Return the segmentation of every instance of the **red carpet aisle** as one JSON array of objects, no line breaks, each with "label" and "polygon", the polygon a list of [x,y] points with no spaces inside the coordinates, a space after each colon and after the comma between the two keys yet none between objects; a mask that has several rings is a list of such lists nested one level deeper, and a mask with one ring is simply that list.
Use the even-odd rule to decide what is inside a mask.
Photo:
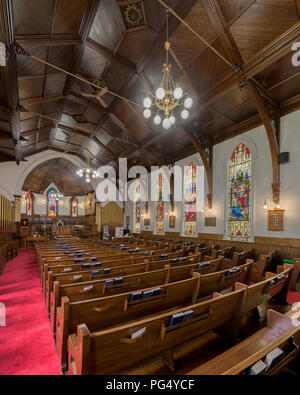
[{"label": "red carpet aisle", "polygon": [[59,375],[61,372],[56,355],[54,341],[51,333],[35,262],[34,252],[24,250],[19,252],[19,256],[8,263],[0,280],[0,301],[6,305],[6,327],[0,327],[0,374],[19,375]]}]

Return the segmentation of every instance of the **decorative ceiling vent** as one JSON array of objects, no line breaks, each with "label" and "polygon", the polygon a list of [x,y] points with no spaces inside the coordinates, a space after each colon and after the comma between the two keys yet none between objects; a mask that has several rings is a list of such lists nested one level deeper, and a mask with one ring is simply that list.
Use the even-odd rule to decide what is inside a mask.
[{"label": "decorative ceiling vent", "polygon": [[129,30],[144,27],[146,26],[146,21],[143,4],[142,1],[130,1],[126,0],[128,1],[118,1],[121,13],[126,29]]},{"label": "decorative ceiling vent", "polygon": [[88,123],[89,121],[85,115],[83,114],[79,115],[74,115],[73,118],[79,123]]}]

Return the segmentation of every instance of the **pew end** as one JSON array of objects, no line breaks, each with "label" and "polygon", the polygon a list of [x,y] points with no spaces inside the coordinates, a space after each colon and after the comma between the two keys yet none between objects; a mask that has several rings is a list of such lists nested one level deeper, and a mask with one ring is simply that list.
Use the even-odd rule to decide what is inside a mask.
[{"label": "pew end", "polygon": [[68,375],[87,375],[89,371],[88,366],[89,362],[90,348],[90,332],[85,324],[77,326],[77,334],[69,335],[68,344]]}]

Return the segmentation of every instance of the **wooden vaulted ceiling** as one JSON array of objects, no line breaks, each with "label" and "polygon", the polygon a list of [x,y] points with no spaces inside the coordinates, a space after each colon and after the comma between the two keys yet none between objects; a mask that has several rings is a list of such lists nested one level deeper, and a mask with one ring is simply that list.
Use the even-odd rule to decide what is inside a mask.
[{"label": "wooden vaulted ceiling", "polygon": [[66,196],[80,196],[93,190],[92,186],[76,175],[77,167],[71,162],[63,158],[59,158],[55,159],[49,160],[37,166],[27,177],[23,185],[23,191],[30,191],[34,193],[44,193],[51,183],[54,183],[60,192]]},{"label": "wooden vaulted ceiling", "polygon": [[[172,68],[174,77],[193,97],[195,103],[190,118],[167,132],[142,117],[142,108],[121,100],[109,94],[102,96],[108,107],[103,107],[96,98],[83,96],[94,93],[92,87],[27,57],[17,56],[11,46],[15,41],[32,54],[75,74],[94,79],[102,78],[110,90],[141,104],[148,91],[154,91],[160,82],[166,29],[165,10],[157,0],[129,1],[100,0],[0,0],[1,8],[0,40],[8,44],[10,57],[6,68],[1,68],[0,95],[0,160],[24,160],[32,154],[49,149],[70,153],[85,159],[89,154],[93,167],[115,162],[121,156],[127,157],[130,163],[148,166],[168,164],[195,152],[197,145],[206,148],[263,123],[249,90],[239,80],[251,80],[264,101],[282,115],[300,108],[300,72],[291,63],[291,45],[300,39],[300,0],[165,0],[169,6],[227,59],[233,64],[243,66],[242,74],[234,74],[231,68],[219,58],[174,17],[170,15],[170,41],[172,45]],[[144,12],[139,27],[128,25],[123,12],[129,3],[138,3]],[[28,113],[18,112],[18,103],[35,113],[54,118],[56,122]]]}]

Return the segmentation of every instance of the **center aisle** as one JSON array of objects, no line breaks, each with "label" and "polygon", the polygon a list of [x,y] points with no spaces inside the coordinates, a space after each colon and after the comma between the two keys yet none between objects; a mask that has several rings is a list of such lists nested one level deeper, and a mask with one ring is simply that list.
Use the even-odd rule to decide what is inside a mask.
[{"label": "center aisle", "polygon": [[0,375],[62,375],[56,354],[54,340],[51,332],[47,315],[45,305],[35,261],[34,251],[19,250],[19,256],[7,263],[3,274],[0,280],[0,302],[4,303],[6,307],[6,327],[0,327]]}]

